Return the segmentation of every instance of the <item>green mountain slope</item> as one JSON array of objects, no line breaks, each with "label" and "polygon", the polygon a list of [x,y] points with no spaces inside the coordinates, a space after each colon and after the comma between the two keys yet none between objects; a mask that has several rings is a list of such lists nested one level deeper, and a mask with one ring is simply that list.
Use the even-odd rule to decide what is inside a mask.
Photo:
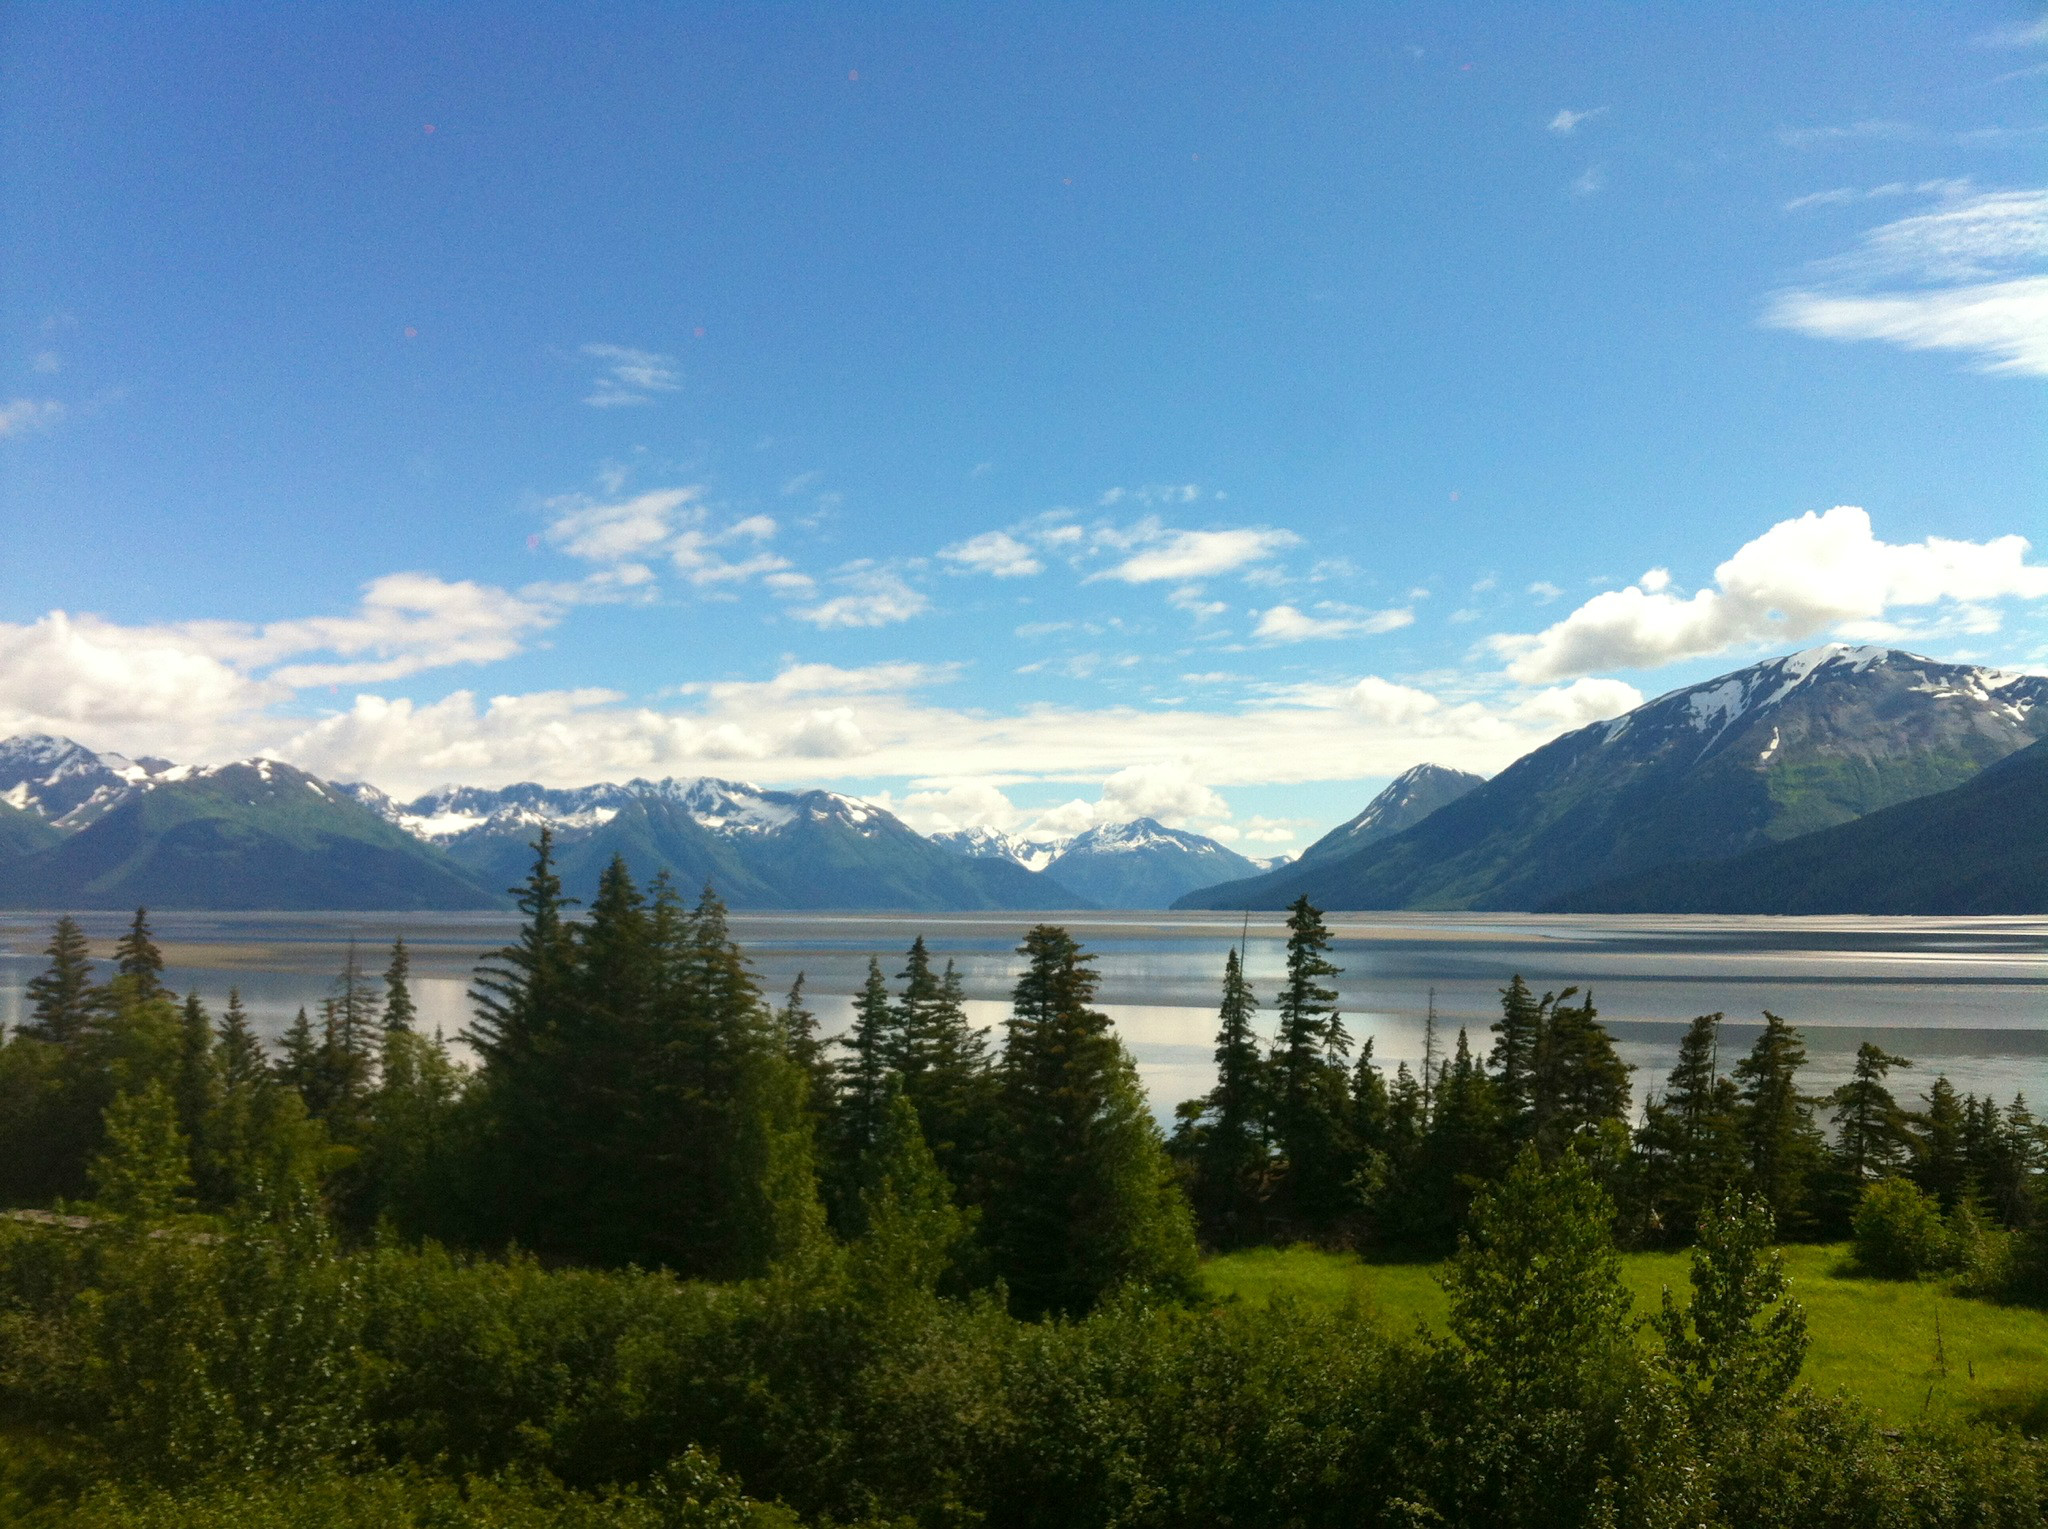
[{"label": "green mountain slope", "polygon": [[1941,663],[1893,650],[1827,647],[1758,665],[1660,697],[1613,721],[1561,736],[1401,833],[1354,852],[1190,894],[1177,907],[1276,909],[1303,893],[1327,909],[1533,909],[1590,886],[1684,861],[1719,860],[1954,786],[2048,732],[2048,680]]},{"label": "green mountain slope", "polygon": [[1725,861],[1676,865],[1578,890],[1538,911],[1799,914],[1828,913],[1949,915],[2048,914],[2048,739],[1993,765],[1959,787],[1883,809],[1860,819],[1758,849]]},{"label": "green mountain slope", "polygon": [[506,900],[447,859],[303,771],[271,761],[255,761],[211,769],[168,772],[85,828],[19,861],[0,887],[0,899],[10,906],[47,908],[276,909],[475,909],[502,906]]},{"label": "green mountain slope", "polygon": [[5,875],[9,866],[24,857],[62,841],[64,835],[34,814],[0,802],[0,875]]}]

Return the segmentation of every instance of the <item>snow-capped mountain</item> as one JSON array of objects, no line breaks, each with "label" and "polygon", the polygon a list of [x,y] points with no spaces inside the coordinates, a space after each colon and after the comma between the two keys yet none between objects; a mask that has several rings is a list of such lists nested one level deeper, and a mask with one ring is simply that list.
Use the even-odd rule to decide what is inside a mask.
[{"label": "snow-capped mountain", "polygon": [[1050,863],[1045,873],[1103,906],[1121,908],[1164,908],[1189,891],[1257,872],[1255,863],[1207,836],[1165,827],[1150,817],[1100,826],[1074,837]]},{"label": "snow-capped mountain", "polygon": [[0,740],[0,803],[32,814],[45,822],[67,831],[85,826],[169,766],[166,761],[148,758],[133,760],[115,753],[96,753],[70,740],[46,735],[27,735]]},{"label": "snow-capped mountain", "polygon": [[1369,803],[1363,811],[1306,848],[1298,859],[1307,862],[1350,852],[1409,828],[1441,807],[1483,784],[1486,777],[1426,762],[1401,773]]},{"label": "snow-capped mountain", "polygon": [[363,805],[496,885],[511,886],[524,876],[533,858],[530,846],[542,826],[552,830],[562,876],[572,895],[589,896],[604,865],[620,854],[643,882],[664,869],[690,894],[707,882],[736,907],[1009,908],[1035,907],[1053,890],[1004,856],[971,859],[927,841],[885,810],[859,799],[824,790],[780,791],[744,782],[701,778],[628,781],[562,789],[524,783],[501,788],[445,787],[403,804],[366,785],[347,787]]},{"label": "snow-capped mountain", "polygon": [[1207,889],[1186,900],[1190,906],[1277,907],[1304,893],[1324,907],[1530,909],[1567,899],[1575,890],[1680,862],[1721,860],[1957,785],[2048,733],[2048,677],[1939,662],[1895,649],[1827,645],[1755,665],[1660,696],[1623,716],[1563,735],[1401,833],[1347,852],[1318,858],[1245,882]]},{"label": "snow-capped mountain", "polygon": [[1006,859],[1034,872],[1043,871],[1073,841],[1071,836],[1032,839],[1012,835],[987,826],[939,832],[928,835],[932,842],[954,853],[969,857]]},{"label": "snow-capped mountain", "polygon": [[[445,857],[371,814],[347,794],[292,766],[263,758],[211,766],[171,766],[153,760],[113,784],[77,764],[81,754],[112,774],[121,767],[69,745],[35,752],[70,763],[52,798],[61,802],[64,787],[93,781],[92,791],[50,825],[37,824],[42,837],[9,847],[0,834],[0,900],[13,907],[71,908],[342,909],[472,909],[502,905],[496,890],[478,884]],[[22,755],[11,740],[0,752]]]}]

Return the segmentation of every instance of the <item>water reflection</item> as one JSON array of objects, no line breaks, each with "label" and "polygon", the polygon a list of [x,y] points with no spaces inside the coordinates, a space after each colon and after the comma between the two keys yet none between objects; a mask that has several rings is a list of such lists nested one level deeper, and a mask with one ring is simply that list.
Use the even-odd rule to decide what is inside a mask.
[{"label": "water reflection", "polygon": [[[1858,1042],[1872,1039],[1919,1064],[1898,1080],[1909,1097],[1943,1071],[1963,1090],[2048,1097],[2048,918],[1898,919],[1355,914],[1331,916],[1346,1024],[1389,1065],[1421,1057],[1423,1013],[1432,987],[1447,1045],[1462,1024],[1483,1050],[1502,982],[1519,970],[1536,989],[1588,986],[1639,1083],[1662,1083],[1685,1020],[1714,1009],[1730,1016],[1724,1053],[1747,1046],[1767,1008],[1806,1031],[1814,1092],[1843,1079]],[[922,933],[938,958],[958,963],[976,1022],[999,1025],[1018,966],[1013,947],[1037,917],[1066,923],[1097,957],[1103,1005],[1119,1023],[1161,1111],[1208,1086],[1216,989],[1226,948],[1243,938],[1253,987],[1269,1000],[1284,965],[1284,929],[1279,917],[1147,913],[886,915],[738,914],[732,923],[771,993],[779,994],[800,970],[827,1030],[844,1026],[873,952],[893,978],[910,939]],[[467,1021],[467,978],[479,957],[512,937],[516,922],[505,914],[164,915],[154,920],[174,985],[217,1005],[237,985],[263,1034],[274,1035],[326,993],[353,940],[368,970],[381,970],[388,942],[402,933],[411,948],[422,1021],[455,1036]],[[18,1021],[22,986],[40,966],[47,916],[0,913],[0,1023]],[[123,915],[97,914],[81,920],[103,953],[126,924]]]}]

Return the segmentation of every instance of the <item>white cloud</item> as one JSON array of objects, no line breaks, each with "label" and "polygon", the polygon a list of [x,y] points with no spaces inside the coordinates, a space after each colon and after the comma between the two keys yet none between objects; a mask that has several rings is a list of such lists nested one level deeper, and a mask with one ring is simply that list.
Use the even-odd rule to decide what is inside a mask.
[{"label": "white cloud", "polygon": [[1142,817],[1154,818],[1170,827],[1181,827],[1202,819],[1228,819],[1232,813],[1221,795],[1197,779],[1195,771],[1185,760],[1128,766],[1104,780],[1098,814],[1103,821],[1121,821]]},{"label": "white cloud", "polygon": [[813,606],[792,608],[791,616],[821,629],[881,627],[910,620],[930,608],[928,599],[891,570],[855,563],[834,578],[847,592],[827,598]]},{"label": "white cloud", "polygon": [[652,555],[677,533],[681,512],[698,500],[702,491],[694,486],[648,492],[622,502],[593,504],[579,496],[553,501],[551,505],[564,511],[545,529],[546,538],[571,556],[594,562],[609,562]]},{"label": "white cloud", "polygon": [[1740,645],[1794,643],[1848,623],[1881,621],[1893,607],[2048,598],[2048,567],[2027,563],[2028,541],[2014,534],[1979,543],[1933,537],[1911,544],[1888,544],[1875,538],[1865,510],[1844,506],[1778,523],[1715,569],[1716,586],[1684,597],[1669,588],[1669,574],[1655,569],[1635,586],[1601,593],[1540,634],[1496,636],[1491,645],[1510,660],[1506,672],[1522,683],[1539,684],[1614,668],[1644,668],[1721,653]]},{"label": "white cloud", "polygon": [[1043,565],[1027,545],[1009,532],[998,530],[983,533],[943,549],[938,556],[957,565],[962,572],[984,573],[1000,579],[1033,575],[1042,571]]},{"label": "white cloud", "polygon": [[1920,130],[1911,124],[1885,119],[1863,119],[1852,123],[1780,130],[1778,136],[1781,142],[1790,147],[1805,149],[1837,146],[1846,143],[1904,139],[1918,136]]},{"label": "white cloud", "polygon": [[1568,136],[1574,133],[1579,126],[1604,114],[1610,109],[1606,105],[1583,110],[1561,109],[1546,124],[1548,131],[1559,136]]},{"label": "white cloud", "polygon": [[1542,602],[1547,603],[1561,597],[1565,591],[1549,581],[1539,580],[1527,585],[1527,593]]},{"label": "white cloud", "polygon": [[[1360,634],[1378,634],[1411,625],[1415,617],[1409,609],[1393,609],[1367,613],[1311,616],[1290,605],[1273,606],[1262,613],[1253,633],[1254,639],[1279,643],[1336,638]],[[1319,605],[1318,609],[1345,609]]]},{"label": "white cloud", "polygon": [[1642,692],[1627,683],[1615,679],[1582,677],[1568,684],[1543,690],[1514,703],[1510,713],[1519,720],[1550,725],[1569,730],[1614,717],[1640,706],[1644,700]]},{"label": "white cloud", "polygon": [[2020,49],[2048,44],[2048,15],[2030,22],[2016,23],[1989,31],[1973,39],[1978,46],[2003,49]]},{"label": "white cloud", "polygon": [[1116,579],[1130,584],[1194,580],[1219,575],[1266,560],[1299,543],[1299,538],[1286,530],[1259,527],[1221,530],[1165,530],[1152,523],[1135,529],[1152,545],[1093,577]]},{"label": "white cloud", "polygon": [[1592,196],[1603,190],[1606,184],[1605,170],[1599,166],[1590,166],[1571,182],[1570,192],[1574,198],[1584,198]]},{"label": "white cloud", "polygon": [[16,398],[0,404],[0,439],[22,436],[49,429],[64,417],[66,408],[60,401]]},{"label": "white cloud", "polygon": [[583,400],[588,405],[601,408],[641,405],[652,403],[651,393],[677,390],[681,386],[673,356],[610,344],[589,343],[580,348],[581,354],[604,364],[604,369],[592,382],[592,392]]},{"label": "white cloud", "polygon": [[295,688],[324,685],[377,683],[448,665],[495,662],[519,651],[528,635],[555,622],[558,613],[534,601],[491,586],[409,572],[383,575],[364,586],[361,608],[351,616],[306,618],[265,625],[247,643],[225,643],[224,650],[244,663],[262,666],[299,654],[333,653],[356,661],[344,663],[302,663],[273,669],[270,678]]},{"label": "white cloud", "polygon": [[1776,293],[1763,316],[1768,325],[1833,340],[1882,340],[1908,349],[1957,351],[1976,356],[1983,371],[2048,376],[2048,223],[2048,189],[1984,193],[1872,229],[1854,252],[1815,265],[1818,284]]}]

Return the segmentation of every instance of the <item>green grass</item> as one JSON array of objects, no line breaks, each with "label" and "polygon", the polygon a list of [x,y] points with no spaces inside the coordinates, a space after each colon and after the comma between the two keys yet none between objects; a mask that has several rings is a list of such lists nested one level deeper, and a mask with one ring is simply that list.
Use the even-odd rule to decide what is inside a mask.
[{"label": "green grass", "polygon": [[[1996,1418],[2019,1422],[2031,1432],[2048,1431],[2048,1313],[1961,1297],[1939,1282],[1906,1283],[1858,1278],[1847,1272],[1844,1246],[1793,1246],[1783,1250],[1794,1294],[1807,1309],[1811,1342],[1803,1378],[1823,1395],[1844,1390],[1891,1420]],[[1262,1302],[1284,1295],[1311,1304],[1338,1304],[1355,1299],[1393,1332],[1412,1333],[1418,1320],[1433,1331],[1442,1331],[1447,1307],[1432,1264],[1368,1263],[1354,1257],[1295,1248],[1256,1250],[1213,1258],[1203,1265],[1205,1284],[1217,1298]],[[1638,1253],[1623,1257],[1623,1276],[1635,1298],[1638,1316],[1655,1311],[1667,1284],[1682,1303],[1689,1295],[1688,1254]]]}]

